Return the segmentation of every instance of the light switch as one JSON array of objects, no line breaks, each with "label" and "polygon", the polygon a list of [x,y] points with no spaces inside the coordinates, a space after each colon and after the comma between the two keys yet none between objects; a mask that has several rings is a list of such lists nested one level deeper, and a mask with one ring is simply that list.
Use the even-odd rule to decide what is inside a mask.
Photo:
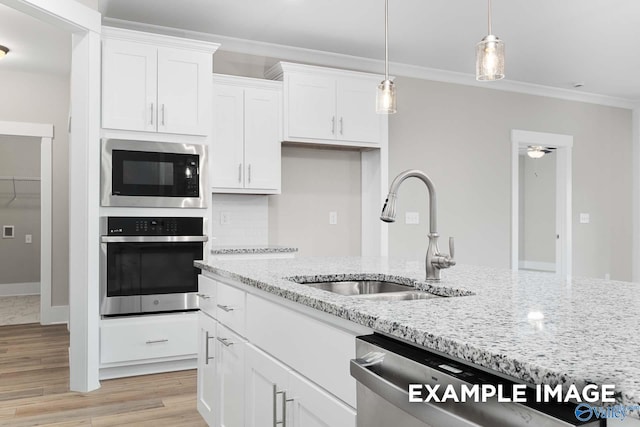
[{"label": "light switch", "polygon": [[419,212],[405,212],[405,224],[419,224],[420,222],[419,216]]},{"label": "light switch", "polygon": [[335,211],[330,211],[329,214],[329,224],[332,225],[337,225],[338,221],[338,213]]},{"label": "light switch", "polygon": [[30,234],[26,234],[25,237],[25,243],[27,244],[31,244],[32,242],[32,235]]},{"label": "light switch", "polygon": [[586,224],[590,223],[590,217],[589,213],[580,213],[580,215],[579,220],[581,224]]}]

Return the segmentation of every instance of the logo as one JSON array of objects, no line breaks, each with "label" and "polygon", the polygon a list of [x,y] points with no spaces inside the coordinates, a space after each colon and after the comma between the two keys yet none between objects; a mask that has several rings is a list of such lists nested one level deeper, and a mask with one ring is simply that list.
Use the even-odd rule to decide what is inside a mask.
[{"label": "logo", "polygon": [[593,410],[591,406],[583,403],[577,406],[574,412],[576,417],[579,421],[588,421],[592,418],[593,414]]}]

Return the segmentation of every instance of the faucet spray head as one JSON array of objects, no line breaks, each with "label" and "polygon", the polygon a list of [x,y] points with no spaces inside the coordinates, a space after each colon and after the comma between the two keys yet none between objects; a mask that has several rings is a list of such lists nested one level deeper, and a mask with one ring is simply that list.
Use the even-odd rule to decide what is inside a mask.
[{"label": "faucet spray head", "polygon": [[395,193],[390,192],[387,197],[384,204],[381,214],[380,219],[385,222],[390,223],[395,222],[396,216],[396,207],[397,197]]}]

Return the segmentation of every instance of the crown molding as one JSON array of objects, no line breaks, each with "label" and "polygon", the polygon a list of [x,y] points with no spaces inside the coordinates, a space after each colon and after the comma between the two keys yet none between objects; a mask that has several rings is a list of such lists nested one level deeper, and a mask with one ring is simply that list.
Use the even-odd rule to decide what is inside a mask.
[{"label": "crown molding", "polygon": [[[213,42],[221,45],[219,50],[273,58],[282,61],[290,61],[378,74],[384,69],[384,61],[380,60],[322,51],[217,35],[213,34],[108,18],[103,18],[103,24],[112,26]],[[390,66],[395,76],[414,78],[462,85],[559,99],[629,109],[640,108],[640,100],[621,98],[567,89],[509,80],[503,80],[491,82],[477,82],[474,75],[407,64],[391,62]]]}]

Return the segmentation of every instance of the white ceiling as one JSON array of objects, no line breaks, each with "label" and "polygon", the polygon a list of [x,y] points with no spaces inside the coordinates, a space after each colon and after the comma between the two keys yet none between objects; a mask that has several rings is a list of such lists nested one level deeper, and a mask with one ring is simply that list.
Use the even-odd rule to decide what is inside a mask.
[{"label": "white ceiling", "polygon": [[52,73],[62,75],[69,75],[71,56],[71,37],[69,33],[1,4],[0,5],[0,44],[10,48],[9,54],[0,61],[0,70],[7,70]]},{"label": "white ceiling", "polygon": [[[493,32],[506,42],[506,72],[508,80],[598,94],[640,102],[640,0],[493,0]],[[383,60],[383,39],[384,0],[100,0],[100,11],[105,17],[146,23],[224,36]],[[473,75],[475,45],[486,33],[486,2],[482,0],[390,0],[389,15],[391,74],[394,62]],[[70,61],[70,35],[66,33],[0,4],[0,43],[9,47],[12,51],[0,64],[5,69],[68,73]],[[585,84],[581,89],[572,89],[576,81]]]},{"label": "white ceiling", "polygon": [[[585,85],[579,91],[599,94],[630,100],[640,100],[640,0],[493,0],[493,32],[506,42],[506,75],[509,80],[574,90],[572,84],[579,82]],[[220,35],[376,59],[384,59],[384,0],[100,0],[100,11],[107,17]],[[486,33],[486,0],[389,0],[390,61],[468,74],[474,74],[474,46]]]}]

